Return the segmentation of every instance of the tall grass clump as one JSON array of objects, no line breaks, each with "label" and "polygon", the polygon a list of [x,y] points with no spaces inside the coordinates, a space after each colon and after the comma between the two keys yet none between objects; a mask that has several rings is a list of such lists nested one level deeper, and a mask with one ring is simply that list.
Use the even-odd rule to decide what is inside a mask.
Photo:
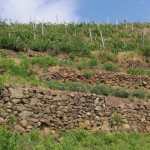
[{"label": "tall grass clump", "polygon": [[117,88],[113,90],[112,93],[113,96],[121,98],[128,98],[129,97],[129,93],[126,89],[122,88]]}]

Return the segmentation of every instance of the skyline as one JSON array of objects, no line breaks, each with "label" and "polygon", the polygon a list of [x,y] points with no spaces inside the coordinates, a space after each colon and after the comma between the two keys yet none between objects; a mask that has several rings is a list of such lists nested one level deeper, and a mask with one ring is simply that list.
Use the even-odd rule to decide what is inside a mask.
[{"label": "skyline", "polygon": [[57,22],[57,18],[59,23],[66,22],[86,22],[84,21],[92,22],[97,21],[101,23],[103,23],[109,20],[109,22],[113,23],[117,20],[124,21],[122,20],[127,20],[130,22],[150,22],[150,11],[149,7],[150,5],[150,1],[148,0],[131,0],[133,1],[128,0],[124,1],[116,0],[95,0],[94,2],[91,0],[36,0],[25,0],[27,1],[22,0],[18,1],[19,0],[0,0],[0,16],[4,19],[26,23],[30,21],[30,17],[33,21],[35,19],[34,18],[38,21],[42,22],[44,19],[44,22],[50,22],[54,23]]}]

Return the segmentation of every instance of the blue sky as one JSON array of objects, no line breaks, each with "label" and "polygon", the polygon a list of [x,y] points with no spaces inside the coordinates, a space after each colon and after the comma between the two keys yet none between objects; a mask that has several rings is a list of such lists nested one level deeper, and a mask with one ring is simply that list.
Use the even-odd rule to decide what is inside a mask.
[{"label": "blue sky", "polygon": [[82,2],[81,6],[80,11],[81,20],[84,20],[86,18],[90,20],[95,20],[97,19],[101,21],[106,21],[108,17],[109,20],[114,22],[117,19],[122,20],[127,19],[130,21],[145,21],[146,18],[150,23],[150,0],[81,0]]},{"label": "blue sky", "polygon": [[122,21],[126,19],[131,22],[144,21],[147,19],[148,22],[150,22],[150,0],[0,0],[0,15],[4,18],[11,19],[14,21],[25,22],[29,22],[30,19],[34,20],[34,17],[37,21],[52,22],[56,22],[56,16],[58,16],[58,18],[59,22],[63,22],[82,21],[88,20],[90,21],[94,21],[98,20],[101,22],[106,22],[107,18],[108,18],[110,22],[115,22],[116,19]]}]

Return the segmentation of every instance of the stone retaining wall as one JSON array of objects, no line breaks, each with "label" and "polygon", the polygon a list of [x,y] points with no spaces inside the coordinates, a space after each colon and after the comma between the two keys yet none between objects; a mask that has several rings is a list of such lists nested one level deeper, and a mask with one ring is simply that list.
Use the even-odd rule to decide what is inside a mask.
[{"label": "stone retaining wall", "polygon": [[106,97],[98,95],[92,94],[74,93],[66,92],[54,91],[32,87],[7,86],[5,90],[1,91],[0,98],[0,124],[17,131],[24,132],[29,132],[33,129],[39,128],[41,129],[48,128],[52,131],[61,131],[72,130],[78,128],[83,128],[94,131],[95,130],[105,130],[109,132],[112,132],[124,129],[124,130],[128,131],[132,130],[142,132],[150,131],[150,102],[143,101],[139,101],[133,102],[128,99],[122,99],[111,97]]},{"label": "stone retaining wall", "polygon": [[60,69],[53,72],[49,73],[45,76],[46,81],[47,80],[54,79],[54,80],[65,81],[69,80],[70,81],[74,81],[84,83],[95,84],[102,83],[107,84],[111,86],[117,86],[124,87],[129,89],[143,88],[146,90],[150,91],[150,76],[149,76],[131,75],[123,73],[104,72],[98,71],[93,72],[91,77],[87,78],[84,75],[84,71],[79,71],[74,69],[62,68],[58,68]]}]

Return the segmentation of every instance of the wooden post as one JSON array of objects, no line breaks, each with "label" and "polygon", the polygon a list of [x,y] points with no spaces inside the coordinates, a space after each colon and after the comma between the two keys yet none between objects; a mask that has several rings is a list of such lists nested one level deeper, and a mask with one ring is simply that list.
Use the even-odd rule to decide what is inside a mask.
[{"label": "wooden post", "polygon": [[43,19],[42,26],[42,39],[44,36],[44,21]]},{"label": "wooden post", "polygon": [[75,38],[77,35],[77,29],[75,27]]},{"label": "wooden post", "polygon": [[125,24],[126,22],[126,30],[128,26],[127,18]]},{"label": "wooden post", "polygon": [[102,43],[102,47],[105,48],[105,45],[102,33],[101,29],[100,31],[100,34]]},{"label": "wooden post", "polygon": [[118,20],[116,20],[116,29],[118,29]]},{"label": "wooden post", "polygon": [[92,37],[92,32],[90,27],[89,30],[91,42],[91,44],[93,40]]},{"label": "wooden post", "polygon": [[56,14],[56,23],[58,26],[59,21],[58,23],[58,16]]},{"label": "wooden post", "polygon": [[132,36],[134,32],[134,27],[132,22],[132,28],[131,26],[132,32]]},{"label": "wooden post", "polygon": [[36,40],[36,33],[34,31],[34,40]]},{"label": "wooden post", "polygon": [[143,47],[145,45],[145,41],[146,31],[146,27],[145,27],[142,34],[142,41]]}]

